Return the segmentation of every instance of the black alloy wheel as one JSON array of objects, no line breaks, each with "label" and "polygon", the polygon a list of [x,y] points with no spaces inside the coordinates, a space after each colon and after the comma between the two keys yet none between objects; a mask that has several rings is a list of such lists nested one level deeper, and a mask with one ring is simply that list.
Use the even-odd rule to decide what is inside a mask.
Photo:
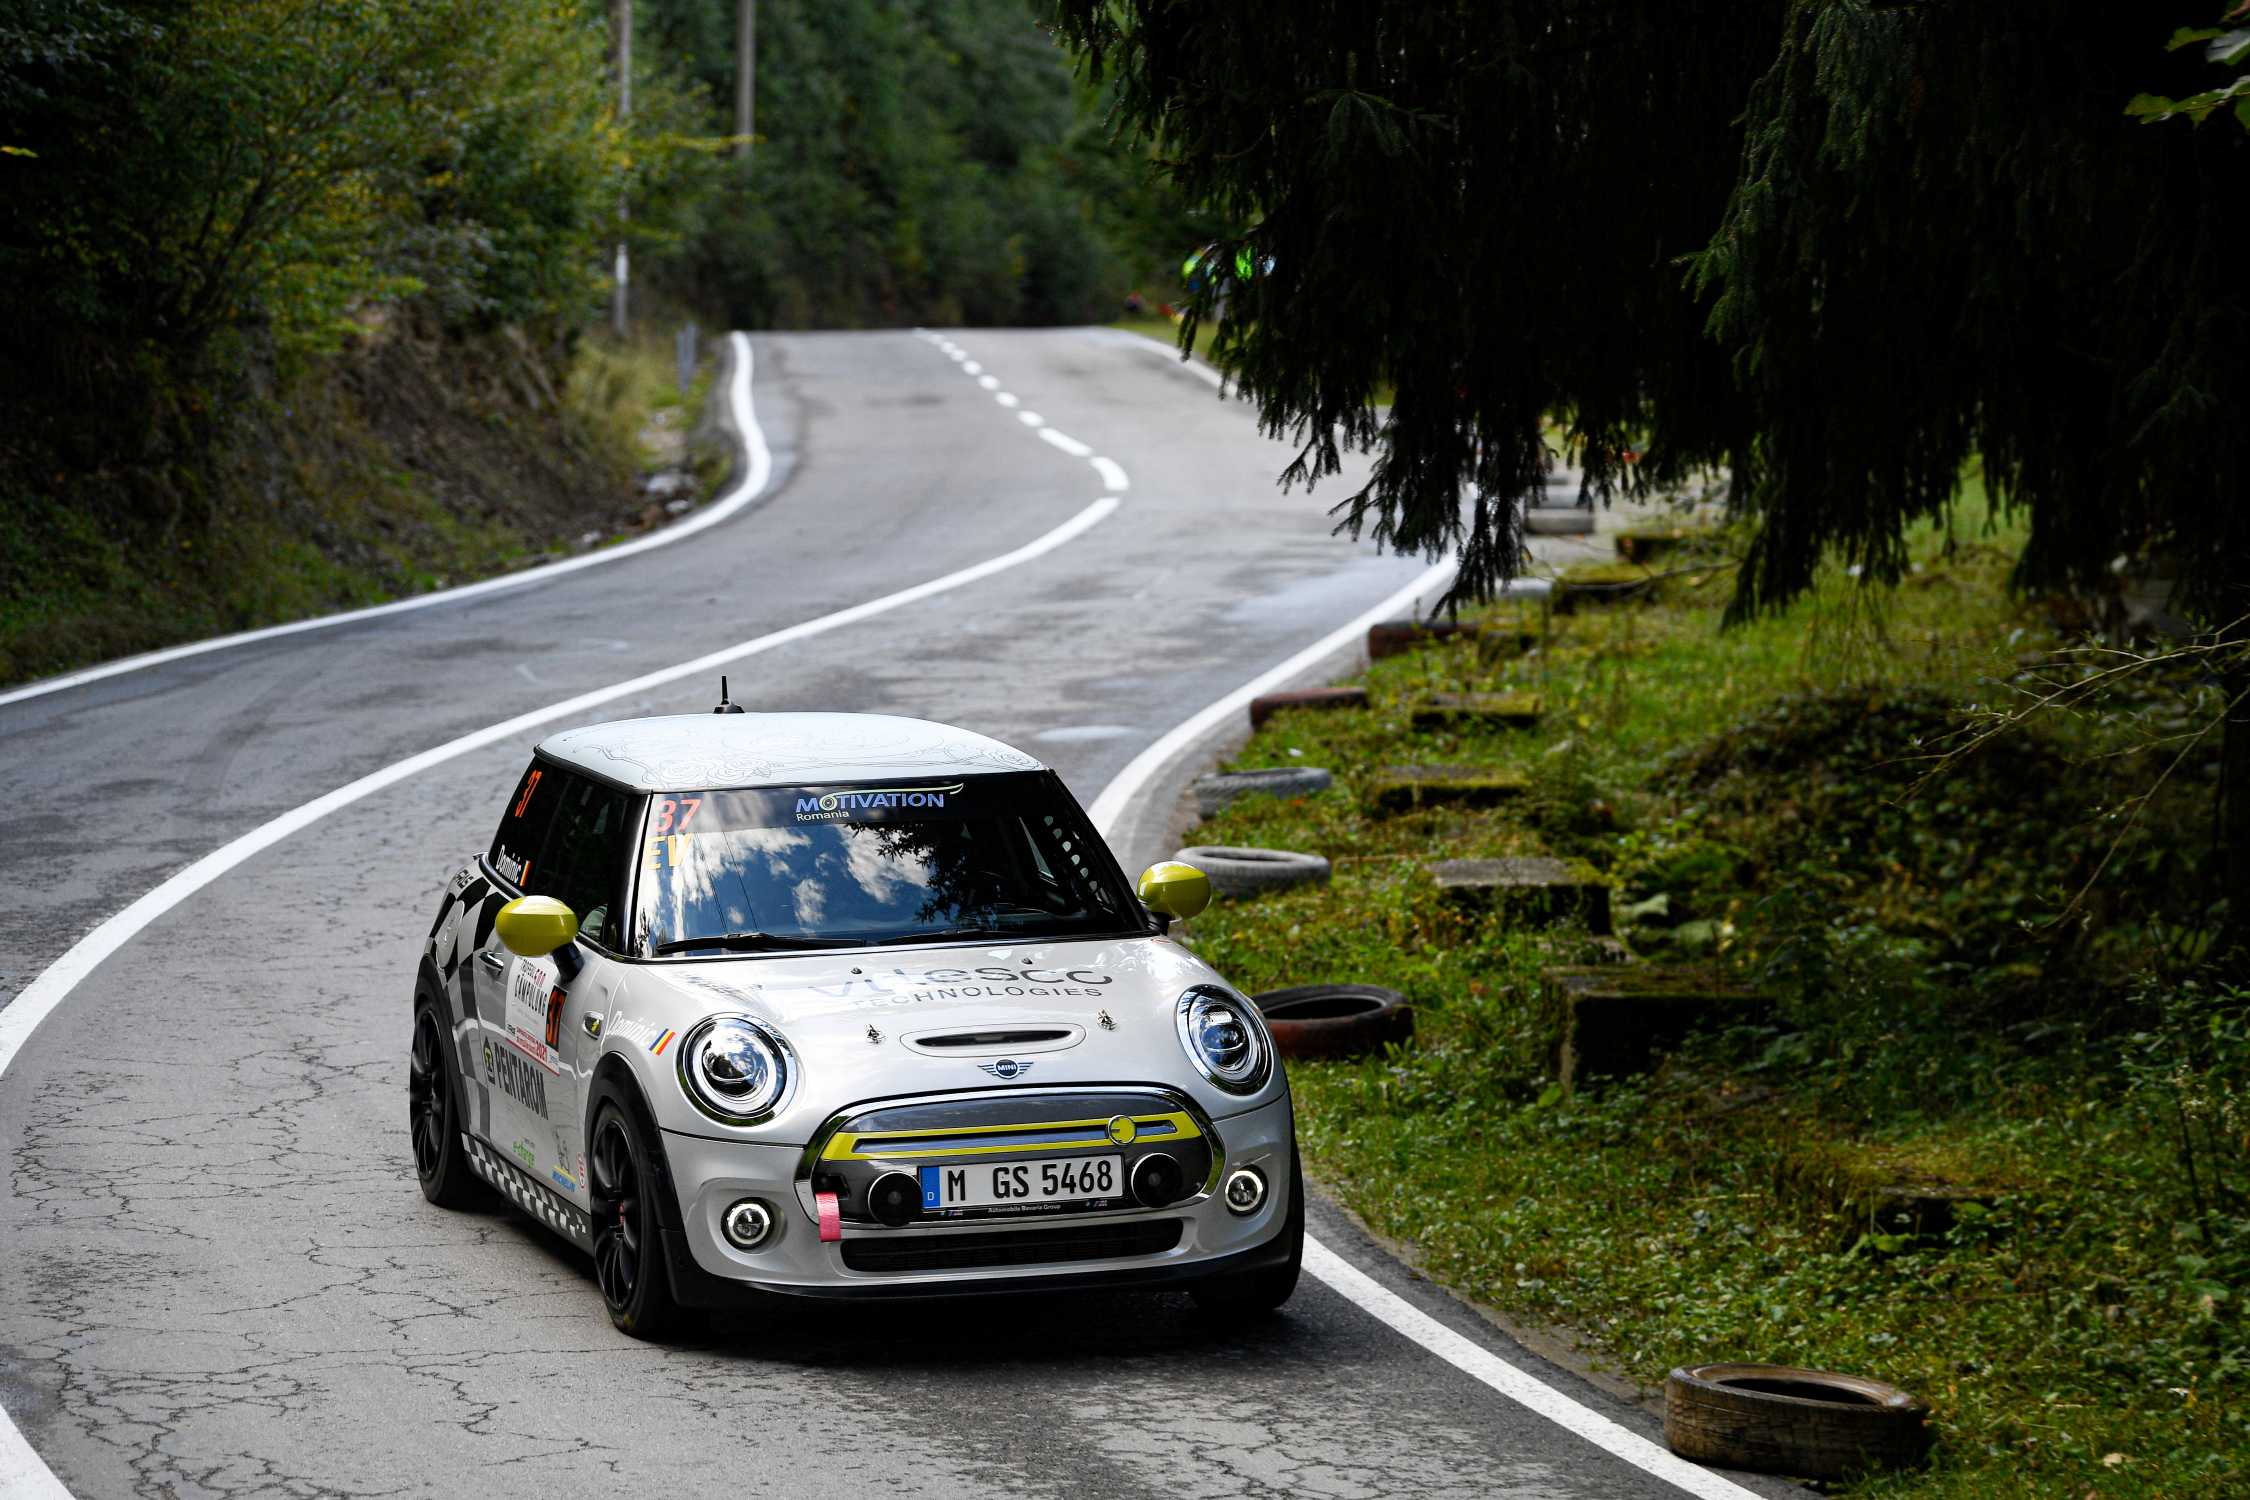
[{"label": "black alloy wheel", "polygon": [[655,1193],[661,1189],[646,1143],[634,1120],[614,1102],[603,1102],[597,1115],[589,1164],[596,1278],[613,1324],[621,1331],[639,1338],[657,1338],[671,1325],[677,1308],[661,1256],[661,1230]]},{"label": "black alloy wheel", "polygon": [[408,1093],[410,1141],[419,1184],[426,1199],[438,1206],[457,1209],[474,1207],[488,1201],[485,1186],[472,1170],[462,1138],[448,1029],[434,1004],[426,1001],[417,1007],[409,1061]]}]

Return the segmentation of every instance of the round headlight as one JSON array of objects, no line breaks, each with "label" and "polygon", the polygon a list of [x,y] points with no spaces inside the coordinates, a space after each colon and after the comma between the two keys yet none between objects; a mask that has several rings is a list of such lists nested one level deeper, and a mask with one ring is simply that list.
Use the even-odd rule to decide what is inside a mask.
[{"label": "round headlight", "polygon": [[724,1016],[706,1019],[690,1031],[679,1053],[679,1074],[684,1091],[699,1109],[724,1123],[753,1124],[771,1115],[785,1097],[791,1080],[789,1054],[779,1034],[745,1017]]},{"label": "round headlight", "polygon": [[1218,988],[1200,987],[1184,994],[1178,1003],[1177,1020],[1181,1042],[1190,1059],[1208,1080],[1232,1092],[1250,1094],[1265,1084],[1270,1068],[1270,1055],[1264,1033],[1248,1001]]}]

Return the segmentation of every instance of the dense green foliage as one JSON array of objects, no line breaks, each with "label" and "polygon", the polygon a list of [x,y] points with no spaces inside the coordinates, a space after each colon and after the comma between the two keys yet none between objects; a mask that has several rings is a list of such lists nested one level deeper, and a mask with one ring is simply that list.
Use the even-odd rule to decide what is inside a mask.
[{"label": "dense green foliage", "polygon": [[[2215,862],[2201,827],[2216,760],[2209,742],[2145,802],[2151,756],[2130,710],[2042,721],[1922,784],[1968,702],[2053,675],[2059,631],[2005,594],[2022,518],[1981,544],[1950,544],[1930,525],[1909,534],[1906,581],[1879,622],[1855,611],[1859,588],[1832,566],[1798,604],[1721,633],[1727,561],[1743,538],[1721,534],[1641,602],[1543,620],[1495,611],[1509,633],[1390,658],[1368,672],[1369,709],[1276,715],[1236,764],[1327,766],[1338,786],[1313,798],[1238,800],[1193,841],[1316,850],[1336,862],[1331,884],[1218,905],[1189,925],[1199,951],[1247,989],[1340,980],[1396,986],[1419,1007],[1413,1043],[1360,1061],[1290,1065],[1309,1170],[1436,1277],[1531,1324],[1562,1323],[1579,1347],[1648,1388],[1676,1364],[1740,1358],[1849,1370],[1900,1383],[1932,1404],[1939,1442],[1929,1470],[1843,1486],[1851,1494],[1944,1497],[2218,1495],[2250,1457],[2242,1384],[2250,1366],[2249,994],[2194,977],[2191,946]],[[1461,913],[1422,869],[1431,859],[1542,852],[1596,862],[1614,883],[1621,938],[1650,963],[1723,970],[1773,996],[1774,1008],[1729,1016],[1646,1076],[1560,1087],[1547,966],[1598,961],[1583,933]],[[1369,793],[1385,766],[1460,763],[1524,776],[1528,794],[1498,808],[1381,814]],[[1415,730],[1413,704],[1460,690],[1539,692],[1546,713],[1530,730]],[[1915,1197],[1958,1205],[1917,1230],[1881,1209]],[[2177,694],[2130,689],[2175,712]]]},{"label": "dense green foliage", "polygon": [[[1132,280],[1186,231],[1144,222],[1151,199],[1137,157],[1111,145],[1100,127],[1100,100],[1075,90],[1066,64],[1020,0],[845,0],[818,6],[762,6],[758,19],[755,148],[730,162],[667,282],[741,326],[875,326],[917,322],[998,324],[1098,321],[1109,317]],[[699,86],[712,129],[732,128],[735,0],[642,0],[641,43]]]}]

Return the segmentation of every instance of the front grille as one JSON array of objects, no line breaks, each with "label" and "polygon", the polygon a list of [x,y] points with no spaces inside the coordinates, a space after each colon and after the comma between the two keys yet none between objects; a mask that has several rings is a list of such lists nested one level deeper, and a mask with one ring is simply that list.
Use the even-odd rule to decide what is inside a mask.
[{"label": "front grille", "polygon": [[930,1272],[1110,1259],[1157,1254],[1177,1247],[1183,1232],[1182,1221],[1176,1219],[1083,1225],[1058,1229],[953,1234],[936,1237],[878,1236],[847,1238],[841,1244],[843,1263],[849,1270],[879,1273]]}]

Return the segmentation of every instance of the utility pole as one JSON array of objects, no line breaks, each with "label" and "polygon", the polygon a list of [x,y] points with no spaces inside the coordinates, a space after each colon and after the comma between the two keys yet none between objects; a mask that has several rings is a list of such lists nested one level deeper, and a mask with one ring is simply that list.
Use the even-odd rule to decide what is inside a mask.
[{"label": "utility pole", "polygon": [[745,157],[749,156],[754,130],[756,47],[756,0],[738,0],[735,116],[736,154]]},{"label": "utility pole", "polygon": [[[621,129],[631,119],[631,97],[633,0],[612,0],[613,44],[618,94],[617,119]],[[629,200],[621,193],[619,208],[619,236],[615,245],[612,319],[614,332],[622,340],[628,330],[629,255],[623,228],[629,217]]]}]

